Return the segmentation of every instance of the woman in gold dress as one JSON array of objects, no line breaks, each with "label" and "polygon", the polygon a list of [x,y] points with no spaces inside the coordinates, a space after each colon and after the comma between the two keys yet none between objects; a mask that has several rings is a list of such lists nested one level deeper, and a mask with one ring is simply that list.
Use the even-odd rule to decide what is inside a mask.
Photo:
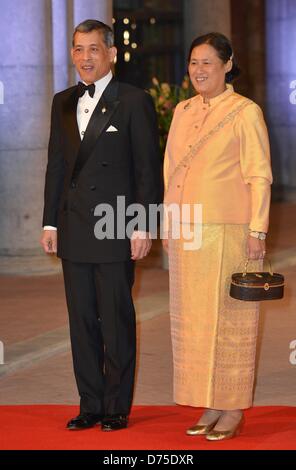
[{"label": "woman in gold dress", "polygon": [[[223,440],[237,435],[243,421],[243,410],[251,406],[252,402],[259,307],[258,302],[246,302],[234,299],[229,296],[231,273],[241,271],[247,257],[251,260],[251,270],[261,270],[265,251],[265,239],[268,228],[270,199],[270,186],[272,182],[268,135],[261,109],[253,101],[234,92],[231,82],[238,74],[239,70],[234,61],[232,47],[228,39],[220,33],[211,33],[195,39],[191,45],[188,62],[189,77],[198,95],[177,105],[167,143],[164,167],[165,191],[165,207],[175,204],[180,208],[187,203],[191,207],[189,219],[188,214],[178,219],[180,236],[173,236],[173,218],[168,209],[167,240],[163,240],[164,248],[168,251],[170,275],[170,308],[174,366],[174,399],[177,404],[205,408],[204,413],[196,424],[187,430],[188,435],[204,434],[208,440]],[[199,249],[185,249],[187,239],[182,230],[185,226],[193,229],[199,227],[202,241]],[[202,204],[202,222],[192,218],[194,204]]]}]

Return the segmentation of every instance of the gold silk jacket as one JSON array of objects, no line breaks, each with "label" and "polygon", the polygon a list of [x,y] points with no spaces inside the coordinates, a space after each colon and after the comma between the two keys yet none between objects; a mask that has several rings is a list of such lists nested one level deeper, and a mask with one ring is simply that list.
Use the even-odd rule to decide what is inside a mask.
[{"label": "gold silk jacket", "polygon": [[249,224],[250,230],[268,232],[270,197],[270,188],[272,177],[268,134],[262,112],[259,106],[252,101],[234,92],[232,85],[228,85],[226,90],[206,104],[200,95],[179,103],[176,107],[168,138],[164,163],[165,206],[175,203],[179,205],[184,204],[202,204],[202,223]]}]

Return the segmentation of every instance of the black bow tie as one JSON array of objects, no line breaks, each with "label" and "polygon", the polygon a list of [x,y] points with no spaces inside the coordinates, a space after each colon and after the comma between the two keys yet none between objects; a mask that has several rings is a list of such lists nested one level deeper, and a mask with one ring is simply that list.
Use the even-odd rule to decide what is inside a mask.
[{"label": "black bow tie", "polygon": [[79,81],[78,84],[78,91],[79,97],[82,97],[86,91],[88,91],[91,98],[93,98],[95,91],[95,84],[93,83],[89,85],[85,85],[85,84]]}]

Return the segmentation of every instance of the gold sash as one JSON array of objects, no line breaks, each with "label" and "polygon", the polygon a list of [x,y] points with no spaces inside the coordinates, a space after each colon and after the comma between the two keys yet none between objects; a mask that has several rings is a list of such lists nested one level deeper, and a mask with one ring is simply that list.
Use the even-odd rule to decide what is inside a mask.
[{"label": "gold sash", "polygon": [[246,98],[244,102],[235,108],[233,111],[226,115],[224,119],[222,120],[211,130],[195,144],[194,144],[190,150],[185,156],[178,164],[175,168],[173,172],[170,176],[168,182],[167,191],[169,188],[173,178],[180,169],[182,167],[189,164],[197,154],[204,144],[216,133],[221,129],[228,123],[232,121],[237,114],[248,105],[252,103],[252,101]]}]

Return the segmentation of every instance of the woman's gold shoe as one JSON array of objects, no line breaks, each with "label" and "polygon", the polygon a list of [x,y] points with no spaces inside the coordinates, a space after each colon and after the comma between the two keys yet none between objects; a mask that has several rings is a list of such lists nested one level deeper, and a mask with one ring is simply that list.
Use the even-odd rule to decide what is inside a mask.
[{"label": "woman's gold shoe", "polygon": [[205,425],[201,425],[197,424],[186,430],[186,434],[192,436],[201,435],[205,435],[209,433],[215,426],[217,423],[219,419],[219,417],[209,424]]},{"label": "woman's gold shoe", "polygon": [[244,423],[244,417],[242,417],[238,424],[231,430],[224,431],[220,431],[212,430],[206,435],[206,439],[210,441],[219,441],[223,440],[230,439],[238,435],[240,432]]}]

